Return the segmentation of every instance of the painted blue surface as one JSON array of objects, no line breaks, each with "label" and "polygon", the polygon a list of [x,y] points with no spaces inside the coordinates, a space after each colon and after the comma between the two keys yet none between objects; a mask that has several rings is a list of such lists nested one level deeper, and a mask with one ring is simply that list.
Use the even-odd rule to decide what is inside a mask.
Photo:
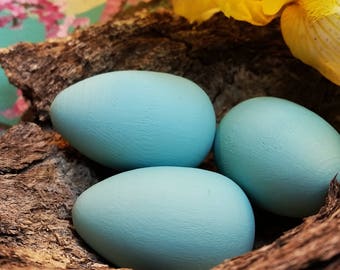
[{"label": "painted blue surface", "polygon": [[102,181],[91,187],[79,196],[73,208],[73,223],[80,236],[96,251],[115,265],[141,270],[146,269],[179,270],[206,270],[220,263],[225,259],[246,253],[252,249],[254,238],[254,218],[251,206],[245,194],[235,183],[224,176],[213,172],[194,168],[176,167],[150,167],[125,172],[114,176]]},{"label": "painted blue surface", "polygon": [[132,169],[140,167],[169,165],[194,167],[199,165],[207,155],[213,143],[215,132],[216,123],[214,110],[209,98],[201,88],[191,81],[181,77],[165,73],[145,71],[118,71],[97,75],[79,82],[69,87],[60,93],[52,103],[50,115],[54,128],[59,132],[69,141],[71,145],[90,158],[106,166],[122,170]]},{"label": "painted blue surface", "polygon": [[270,97],[260,97],[247,100],[232,108],[223,118],[217,130],[214,149],[216,162],[221,172],[237,182],[248,194],[252,199],[265,209],[281,215],[296,217],[306,216],[317,212],[323,203],[329,184],[336,174],[340,172],[340,136],[338,132],[319,116],[307,109],[297,104],[282,99]]}]

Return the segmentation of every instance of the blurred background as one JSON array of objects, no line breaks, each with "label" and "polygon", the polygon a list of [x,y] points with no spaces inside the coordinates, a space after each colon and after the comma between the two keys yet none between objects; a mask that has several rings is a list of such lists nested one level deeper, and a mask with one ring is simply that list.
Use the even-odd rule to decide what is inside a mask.
[{"label": "blurred background", "polygon": [[[55,0],[42,0],[0,1],[0,48],[6,48],[19,42],[25,41],[30,42],[38,42],[43,41],[48,38],[54,38],[63,37],[72,32],[76,28],[82,27],[99,22],[104,22],[117,13],[131,6],[136,5],[140,2],[147,2],[150,0]],[[21,90],[16,88],[9,83],[2,68],[0,66],[0,134],[9,127],[19,122],[23,113],[28,109],[29,105],[22,96]]]}]

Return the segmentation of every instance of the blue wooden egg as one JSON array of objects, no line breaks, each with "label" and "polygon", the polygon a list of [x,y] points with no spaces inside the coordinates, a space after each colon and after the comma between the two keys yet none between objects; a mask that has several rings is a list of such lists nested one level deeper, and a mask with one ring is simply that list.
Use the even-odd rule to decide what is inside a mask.
[{"label": "blue wooden egg", "polygon": [[213,172],[195,168],[162,166],[136,169],[118,174],[100,182],[89,188],[78,197],[72,211],[74,227],[81,237],[97,252],[116,266],[144,270],[156,269],[169,270],[207,270],[220,263],[225,259],[240,255],[252,250],[254,239],[254,218],[251,206],[246,196],[239,186],[223,175]]},{"label": "blue wooden egg", "polygon": [[211,148],[214,139],[216,123],[214,109],[208,96],[199,86],[187,79],[170,74],[146,71],[117,71],[94,76],[72,85],[57,95],[51,106],[50,116],[54,127],[74,147],[88,157],[106,166],[122,170],[131,169],[140,167],[165,165],[194,167],[200,164]]},{"label": "blue wooden egg", "polygon": [[330,182],[340,171],[340,135],[333,127],[315,113],[295,103],[282,99],[271,97],[258,97],[242,102],[230,110],[223,118],[218,128],[214,148],[217,165],[221,172],[235,181],[243,188],[252,199],[262,207],[277,214],[294,217],[303,217],[316,213],[323,204]]}]

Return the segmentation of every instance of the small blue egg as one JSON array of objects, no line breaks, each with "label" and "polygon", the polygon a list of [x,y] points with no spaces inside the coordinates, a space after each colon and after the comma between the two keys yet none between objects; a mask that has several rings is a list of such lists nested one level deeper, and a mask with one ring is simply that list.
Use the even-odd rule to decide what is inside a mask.
[{"label": "small blue egg", "polygon": [[165,73],[146,71],[117,71],[94,76],[72,85],[57,95],[51,106],[50,116],[54,127],[74,147],[88,157],[106,166],[122,170],[151,166],[161,166],[165,165],[194,167],[199,165],[210,150],[214,140],[216,124],[214,109],[208,96],[200,87],[188,79]]},{"label": "small blue egg", "polygon": [[88,189],[78,197],[72,211],[74,227],[81,237],[97,252],[116,266],[144,270],[158,269],[167,270],[206,270],[220,263],[225,259],[243,254],[251,250],[254,242],[254,218],[251,206],[246,196],[240,187],[223,175],[213,172],[195,168],[162,166],[137,169],[121,173],[96,184]]},{"label": "small blue egg", "polygon": [[214,148],[216,162],[220,171],[238,183],[254,201],[262,207],[277,214],[292,217],[303,217],[316,213],[322,205],[330,182],[340,171],[340,134],[323,119],[311,111],[295,103],[282,99],[271,97],[257,97],[242,102],[230,110],[223,118],[217,130]]}]

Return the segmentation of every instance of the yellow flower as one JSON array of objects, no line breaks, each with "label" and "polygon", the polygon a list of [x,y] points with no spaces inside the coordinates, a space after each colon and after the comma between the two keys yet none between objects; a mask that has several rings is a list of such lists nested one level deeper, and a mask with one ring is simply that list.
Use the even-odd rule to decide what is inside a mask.
[{"label": "yellow flower", "polygon": [[281,28],[284,39],[291,51],[293,55],[301,60],[305,63],[314,67],[327,78],[336,84],[340,86],[340,0],[223,0],[213,0],[197,1],[195,6],[192,1],[184,0],[172,0],[174,9],[177,14],[187,17],[191,21],[202,21],[207,19],[215,13],[221,11],[228,17],[232,17],[237,20],[246,21],[255,25],[265,25],[272,21],[275,17],[281,16]]},{"label": "yellow flower", "polygon": [[268,16],[262,12],[262,1],[252,0],[254,1],[247,0],[231,1],[215,0],[211,0],[197,1],[194,5],[193,1],[183,0],[172,0],[174,10],[176,13],[185,17],[191,22],[196,21],[200,22],[210,18],[214,13],[221,11],[228,17],[233,17],[234,19],[251,22],[256,25],[262,25],[266,24],[272,20],[275,17],[271,15]]},{"label": "yellow flower", "polygon": [[214,14],[219,11],[220,11],[219,7],[215,3],[214,1],[208,0],[203,0],[198,3],[200,4],[193,4],[192,2],[188,1],[183,1],[177,0],[179,1],[173,1],[173,6],[176,13],[185,17],[191,22],[196,21],[203,21],[208,19]]}]

